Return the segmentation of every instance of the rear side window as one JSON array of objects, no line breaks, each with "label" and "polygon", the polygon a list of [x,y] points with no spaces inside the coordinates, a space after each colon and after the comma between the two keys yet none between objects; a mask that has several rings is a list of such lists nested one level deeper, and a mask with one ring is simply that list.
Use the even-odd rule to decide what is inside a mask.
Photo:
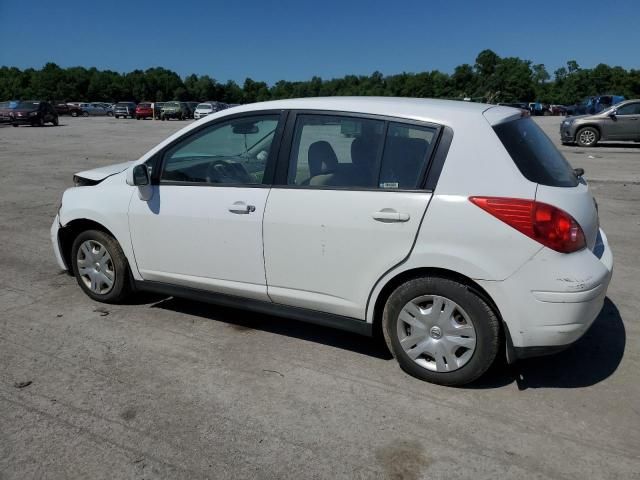
[{"label": "rear side window", "polygon": [[417,189],[427,166],[428,154],[436,132],[435,128],[417,126],[398,123],[389,123],[380,173],[379,187],[386,189]]},{"label": "rear side window", "polygon": [[495,132],[524,177],[533,182],[548,186],[561,187],[574,187],[578,185],[578,180],[572,168],[552,142],[530,118],[522,118],[493,126]]},{"label": "rear side window", "polygon": [[297,118],[290,160],[288,184],[309,187],[322,187],[400,189],[409,190],[419,188],[426,169],[437,128],[356,117],[319,115],[301,115]]}]

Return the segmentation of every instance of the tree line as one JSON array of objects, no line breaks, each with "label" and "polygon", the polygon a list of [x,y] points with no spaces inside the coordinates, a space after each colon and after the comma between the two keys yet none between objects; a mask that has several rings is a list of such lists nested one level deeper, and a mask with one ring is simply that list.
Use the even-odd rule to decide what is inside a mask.
[{"label": "tree line", "polygon": [[316,76],[307,81],[291,81],[281,80],[272,85],[247,78],[241,86],[232,80],[222,83],[209,76],[191,74],[182,79],[176,72],[159,67],[125,73],[81,67],[62,68],[54,63],[48,63],[41,69],[28,68],[23,70],[6,66],[0,67],[0,100],[21,99],[37,99],[53,101],[121,101],[216,100],[228,103],[247,103],[276,99],[319,96],[354,95],[366,95],[463,99],[487,102],[539,101],[543,103],[572,104],[587,96],[607,93],[624,95],[628,98],[640,98],[640,70],[609,66],[602,63],[591,69],[581,68],[574,59],[553,72],[553,78],[544,65],[514,57],[501,57],[491,50],[484,50],[476,57],[474,65],[461,64],[450,75],[436,70],[414,73],[404,73],[386,76],[377,71],[369,76],[348,75],[341,78],[325,80]]}]

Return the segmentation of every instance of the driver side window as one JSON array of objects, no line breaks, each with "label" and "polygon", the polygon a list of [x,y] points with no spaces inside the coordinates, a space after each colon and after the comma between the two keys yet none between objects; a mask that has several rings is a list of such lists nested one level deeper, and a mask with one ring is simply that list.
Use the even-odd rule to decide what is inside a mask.
[{"label": "driver side window", "polygon": [[263,115],[259,116],[239,118],[209,126],[175,145],[165,153],[163,170],[160,178],[161,182],[175,182],[237,185],[262,183],[271,146],[279,119],[279,115]]},{"label": "driver side window", "polygon": [[640,103],[631,103],[622,106],[617,109],[616,114],[619,115],[636,115],[640,114]]}]

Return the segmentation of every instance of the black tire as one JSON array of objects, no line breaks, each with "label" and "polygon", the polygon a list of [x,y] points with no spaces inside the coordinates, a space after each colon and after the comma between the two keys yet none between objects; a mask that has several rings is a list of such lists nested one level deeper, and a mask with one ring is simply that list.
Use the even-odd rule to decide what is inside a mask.
[{"label": "black tire", "polygon": [[59,119],[56,115],[53,120],[52,123],[54,126],[58,126],[59,124]]},{"label": "black tire", "polygon": [[88,117],[89,115],[89,113],[85,111],[82,113],[83,118],[84,117]]},{"label": "black tire", "polygon": [[17,127],[20,126],[16,123],[13,123],[12,125],[13,127]]},{"label": "black tire", "polygon": [[44,119],[45,118],[41,117],[36,121],[35,125],[39,127],[44,127],[45,125]]},{"label": "black tire", "polygon": [[113,117],[111,116],[113,116],[113,112],[109,111],[108,113],[107,111],[107,116]]},{"label": "black tire", "polygon": [[[79,234],[74,241],[72,245],[71,256],[71,261],[73,273],[79,285],[86,294],[91,298],[97,301],[105,303],[121,303],[131,292],[131,288],[129,276],[129,268],[127,260],[117,241],[110,235],[104,232],[97,230],[88,230]],[[104,246],[111,258],[111,264],[115,273],[112,287],[104,293],[99,293],[92,291],[90,287],[86,285],[79,273],[78,256],[78,251],[83,243],[89,240],[95,241]]]},{"label": "black tire", "polygon": [[78,115],[77,111],[73,111],[69,114],[73,117],[77,117]]},{"label": "black tire", "polygon": [[[458,386],[470,383],[485,373],[493,363],[498,353],[501,340],[500,322],[496,314],[486,302],[465,285],[445,277],[422,277],[408,281],[397,288],[388,298],[383,312],[382,329],[387,346],[398,362],[403,370],[416,378],[441,385]],[[404,351],[397,333],[399,315],[407,303],[423,295],[432,295],[444,297],[458,304],[468,315],[475,330],[476,342],[472,355],[463,366],[456,370],[439,372],[430,370],[418,364]]]},{"label": "black tire", "polygon": [[598,142],[600,138],[600,135],[597,129],[593,127],[583,127],[576,132],[575,140],[577,145],[583,147],[594,147]]},{"label": "black tire", "polygon": [[141,118],[142,117],[136,116],[136,120],[140,120]]}]

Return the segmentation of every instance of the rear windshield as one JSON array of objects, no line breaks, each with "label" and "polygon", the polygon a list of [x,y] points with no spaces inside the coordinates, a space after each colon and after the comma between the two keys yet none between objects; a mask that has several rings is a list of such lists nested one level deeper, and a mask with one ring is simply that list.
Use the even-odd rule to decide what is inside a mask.
[{"label": "rear windshield", "polygon": [[573,170],[562,154],[558,150],[552,142],[531,118],[526,117],[496,125],[493,128],[502,143],[525,178],[533,182],[548,186],[561,187],[574,187],[578,185],[578,180]]}]

